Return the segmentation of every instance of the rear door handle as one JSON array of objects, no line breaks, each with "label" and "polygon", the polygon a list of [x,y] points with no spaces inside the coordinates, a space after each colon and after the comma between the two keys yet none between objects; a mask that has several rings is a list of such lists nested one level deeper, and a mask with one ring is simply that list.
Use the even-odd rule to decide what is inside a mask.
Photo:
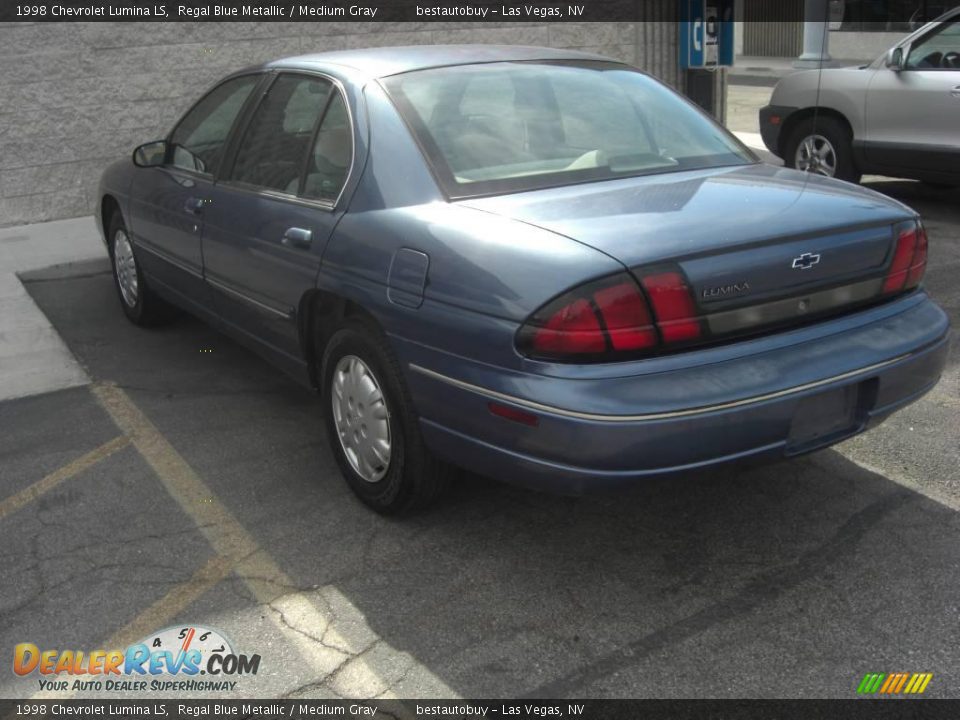
[{"label": "rear door handle", "polygon": [[206,201],[202,198],[191,197],[186,200],[184,207],[184,210],[189,213],[195,215],[201,215]]},{"label": "rear door handle", "polygon": [[290,227],[284,233],[280,243],[286,246],[304,249],[310,248],[312,241],[312,231],[307,229],[295,227]]},{"label": "rear door handle", "polygon": [[960,85],[954,87],[951,92],[951,95],[955,97],[960,98]]}]

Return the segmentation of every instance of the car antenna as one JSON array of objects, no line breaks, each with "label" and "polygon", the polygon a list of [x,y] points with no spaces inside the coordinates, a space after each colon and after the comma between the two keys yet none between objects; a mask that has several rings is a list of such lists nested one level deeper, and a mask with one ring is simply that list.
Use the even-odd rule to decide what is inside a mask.
[{"label": "car antenna", "polygon": [[820,55],[818,65],[818,76],[814,110],[814,128],[816,131],[819,112],[822,81],[822,73],[824,66],[824,54],[823,50],[826,46],[827,34],[829,30],[829,19],[823,23],[822,34],[820,48]]},{"label": "car antenna", "polygon": [[[826,20],[824,21],[820,46],[820,54],[818,62],[818,75],[813,117],[813,131],[817,133],[822,81],[822,75],[824,64],[824,54],[823,50],[826,46],[827,34],[829,30],[829,13],[828,11]],[[804,187],[805,187],[809,178],[805,178]],[[809,169],[806,175],[810,175]]]}]

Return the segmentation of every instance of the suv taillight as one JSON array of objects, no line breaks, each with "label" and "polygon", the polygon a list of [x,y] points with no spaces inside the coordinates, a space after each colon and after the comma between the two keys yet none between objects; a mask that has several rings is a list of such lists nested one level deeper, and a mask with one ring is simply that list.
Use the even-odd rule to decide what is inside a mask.
[{"label": "suv taillight", "polygon": [[896,243],[892,260],[883,285],[883,293],[887,294],[899,292],[915,288],[920,282],[926,269],[927,253],[927,236],[921,223],[915,222],[900,230]]},{"label": "suv taillight", "polygon": [[643,290],[629,273],[623,273],[579,286],[553,300],[531,316],[518,332],[517,343],[521,352],[533,358],[566,362],[591,362],[620,360],[651,354],[659,348],[698,339],[701,331],[692,294],[682,274],[677,269],[660,270],[639,274]]}]

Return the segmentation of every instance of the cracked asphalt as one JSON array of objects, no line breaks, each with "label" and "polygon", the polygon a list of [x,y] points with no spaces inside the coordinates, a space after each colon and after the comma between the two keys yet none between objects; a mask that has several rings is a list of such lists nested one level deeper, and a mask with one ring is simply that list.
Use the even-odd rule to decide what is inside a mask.
[{"label": "cracked asphalt", "polygon": [[[42,270],[24,278],[30,293],[94,380],[92,386],[0,403],[0,653],[24,641],[46,648],[93,650],[138,639],[170,625],[217,628],[242,652],[262,655],[259,674],[241,678],[229,697],[852,697],[865,672],[933,672],[927,697],[960,697],[960,366],[955,344],[944,379],[931,394],[873,431],[833,449],[776,465],[736,466],[646,482],[617,493],[574,499],[537,494],[467,475],[439,507],[406,520],[383,519],[361,507],[340,479],[322,431],[318,400],[235,343],[188,316],[158,330],[135,329],[120,312],[105,262]],[[956,321],[960,315],[960,191],[932,191],[916,183],[876,180],[870,184],[922,210],[932,237],[927,287]],[[0,697],[25,698],[40,691],[36,674],[21,678],[0,671]]]}]

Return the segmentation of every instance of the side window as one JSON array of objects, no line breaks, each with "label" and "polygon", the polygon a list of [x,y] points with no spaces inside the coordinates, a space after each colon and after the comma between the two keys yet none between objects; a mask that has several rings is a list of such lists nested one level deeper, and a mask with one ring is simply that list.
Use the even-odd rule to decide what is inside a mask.
[{"label": "side window", "polygon": [[919,70],[931,69],[960,70],[960,22],[954,22],[944,26],[932,36],[928,36],[911,48],[906,64],[906,68]]},{"label": "side window", "polygon": [[308,158],[307,174],[304,183],[303,196],[332,202],[336,200],[345,182],[352,160],[352,137],[348,111],[342,95],[336,91],[322,120],[313,149]]},{"label": "side window", "polygon": [[171,135],[172,154],[171,159],[173,166],[193,171],[211,174],[215,173],[222,157],[228,135],[244,103],[260,79],[258,75],[249,75],[230,80],[218,86],[197,103],[182,120]]},{"label": "side window", "polygon": [[324,79],[286,73],[275,80],[254,114],[237,151],[236,161],[230,179],[244,184],[291,194],[297,193],[304,162],[316,124],[329,98],[332,85]]}]

